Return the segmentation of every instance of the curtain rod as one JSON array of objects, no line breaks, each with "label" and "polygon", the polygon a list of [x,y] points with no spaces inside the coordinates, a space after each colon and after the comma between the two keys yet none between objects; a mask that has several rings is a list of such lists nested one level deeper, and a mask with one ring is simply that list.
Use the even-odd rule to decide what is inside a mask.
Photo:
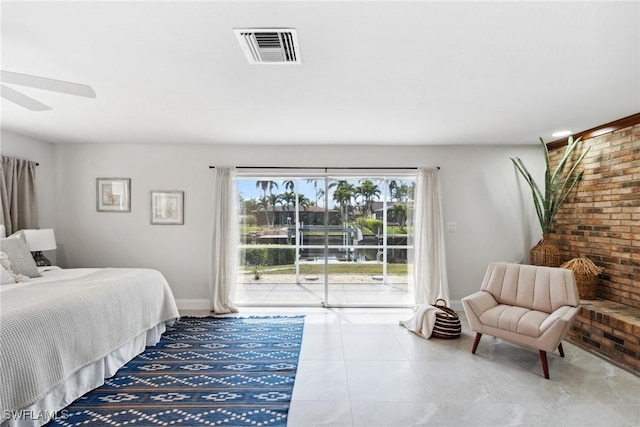
[{"label": "curtain rod", "polygon": [[[268,166],[264,166],[260,167],[256,166],[237,166],[236,169],[296,169],[304,170],[302,169],[321,170],[335,169],[352,170],[370,170],[374,169],[385,170],[415,170],[419,168],[415,167],[290,167]],[[216,166],[209,166],[210,169],[214,169]],[[440,170],[439,166],[435,167]]]},{"label": "curtain rod", "polygon": [[[39,166],[41,165],[37,162],[35,162],[36,167],[37,166]],[[25,159],[23,160],[29,161],[31,160],[27,160]],[[6,157],[10,157],[12,156],[8,156]],[[4,155],[3,157],[5,157]]]}]

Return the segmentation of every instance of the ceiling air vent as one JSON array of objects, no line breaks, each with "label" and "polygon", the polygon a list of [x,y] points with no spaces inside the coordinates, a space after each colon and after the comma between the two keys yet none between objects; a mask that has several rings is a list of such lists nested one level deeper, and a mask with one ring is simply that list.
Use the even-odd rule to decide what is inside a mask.
[{"label": "ceiling air vent", "polygon": [[254,28],[252,29],[233,29],[250,64],[300,64],[300,56],[297,37],[295,29]]}]

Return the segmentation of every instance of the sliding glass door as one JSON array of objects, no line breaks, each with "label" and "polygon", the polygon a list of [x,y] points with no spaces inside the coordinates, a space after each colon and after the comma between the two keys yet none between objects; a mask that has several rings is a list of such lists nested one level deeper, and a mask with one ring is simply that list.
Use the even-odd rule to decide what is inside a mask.
[{"label": "sliding glass door", "polygon": [[405,306],[413,304],[412,278],[408,254],[411,249],[413,198],[415,174],[390,175],[383,172],[369,171],[365,174],[347,174],[315,173],[310,171],[302,174],[259,174],[253,173],[239,174],[238,186],[240,195],[241,262],[236,300],[239,304],[270,305],[379,306]]}]

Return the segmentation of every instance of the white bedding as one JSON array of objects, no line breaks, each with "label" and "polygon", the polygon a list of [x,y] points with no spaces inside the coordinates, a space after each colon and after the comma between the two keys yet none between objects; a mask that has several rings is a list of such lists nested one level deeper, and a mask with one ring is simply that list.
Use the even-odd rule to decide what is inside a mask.
[{"label": "white bedding", "polygon": [[[158,341],[166,323],[174,322],[179,316],[173,295],[164,277],[158,271],[145,269],[72,269],[45,271],[42,277],[21,284],[0,286],[0,413],[5,419],[15,411],[60,410],[78,397],[101,384],[130,359]],[[1,425],[40,425],[49,420],[32,420],[33,411],[4,421]]]},{"label": "white bedding", "polygon": [[75,279],[100,270],[99,268],[62,269],[58,267],[40,267],[38,268],[43,277],[30,278],[25,282],[4,285],[0,286],[0,294],[9,290],[26,286],[63,280]]}]

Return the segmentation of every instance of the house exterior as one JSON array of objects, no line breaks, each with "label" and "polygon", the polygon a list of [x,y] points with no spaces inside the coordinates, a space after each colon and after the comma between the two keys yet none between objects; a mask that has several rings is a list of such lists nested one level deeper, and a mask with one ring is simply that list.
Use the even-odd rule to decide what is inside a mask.
[{"label": "house exterior", "polygon": [[[271,208],[268,214],[263,210],[255,210],[250,213],[256,218],[258,226],[270,226],[270,220],[273,221],[273,227],[285,227],[289,226],[295,222],[295,211],[292,209],[287,210],[281,206],[277,206]],[[311,205],[305,208],[300,208],[298,212],[299,218],[299,222],[304,226],[320,226],[324,224],[324,215],[325,209],[321,207]],[[340,225],[340,211],[333,209],[329,209],[329,225]],[[272,213],[274,215],[273,220],[271,218]]]}]

